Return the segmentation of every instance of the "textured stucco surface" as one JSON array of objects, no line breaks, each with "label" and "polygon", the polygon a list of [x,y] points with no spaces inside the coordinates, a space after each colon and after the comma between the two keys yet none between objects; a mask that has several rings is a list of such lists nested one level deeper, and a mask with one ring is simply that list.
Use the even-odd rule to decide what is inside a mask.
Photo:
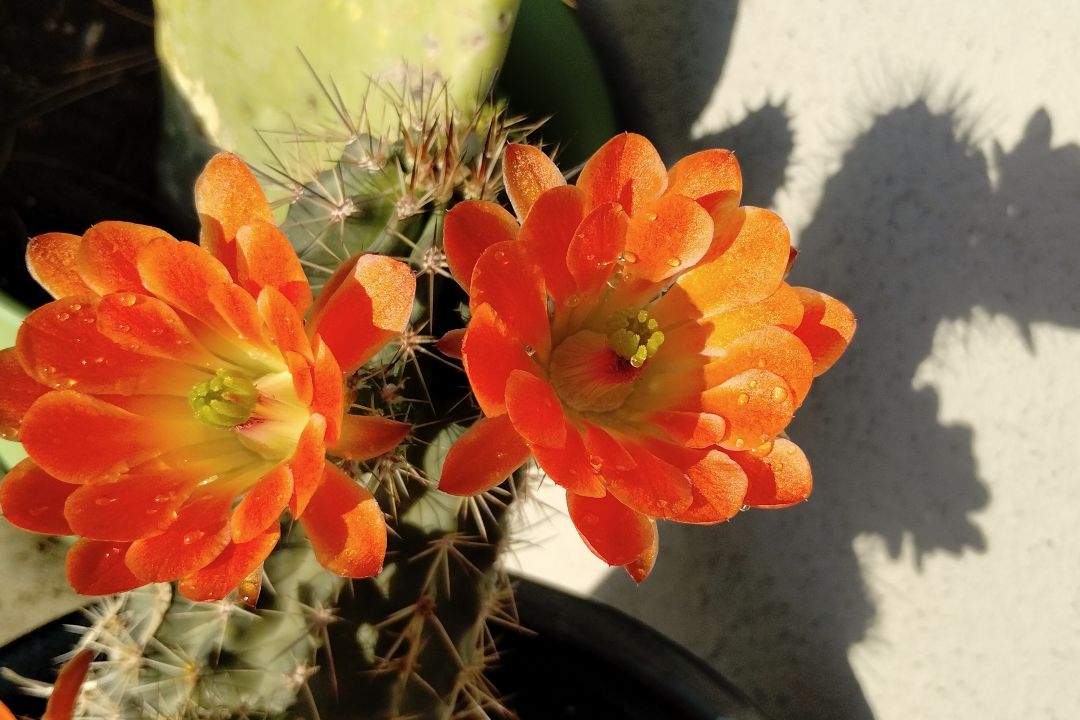
[{"label": "textured stucco surface", "polygon": [[570,529],[559,494],[547,483],[528,517],[516,558],[527,573],[597,597],[637,615],[694,650],[748,691],[775,718],[1070,718],[1080,709],[1079,473],[1080,243],[1080,68],[1080,7],[1074,3],[952,2],[656,2],[607,0],[581,4],[637,127],[652,136],[670,161],[695,148],[732,146],[743,162],[749,203],[774,207],[788,222],[801,253],[792,278],[847,300],[861,320],[850,354],[817,384],[790,430],[815,467],[815,495],[804,506],[777,513],[751,512],[719,527],[663,526],[658,568],[641,588],[595,562]]}]

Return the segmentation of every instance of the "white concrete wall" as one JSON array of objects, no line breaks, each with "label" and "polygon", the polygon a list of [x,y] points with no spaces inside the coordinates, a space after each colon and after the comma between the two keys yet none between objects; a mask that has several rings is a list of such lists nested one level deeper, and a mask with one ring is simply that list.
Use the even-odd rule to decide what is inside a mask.
[{"label": "white concrete wall", "polygon": [[789,223],[801,252],[792,279],[846,299],[861,320],[854,347],[812,391],[790,431],[815,465],[816,491],[808,504],[785,512],[749,512],[720,527],[664,526],[658,568],[642,587],[597,566],[563,517],[558,492],[541,493],[551,507],[533,510],[517,557],[526,572],[605,600],[640,617],[685,644],[738,683],[778,719],[1071,718],[1080,713],[1080,470],[1080,74],[1080,3],[968,0],[896,2],[747,0],[740,2],[595,0],[579,3],[618,77],[624,102],[637,108],[637,128],[650,133],[670,161],[697,147],[731,146],[743,160],[748,202],[774,207]]}]

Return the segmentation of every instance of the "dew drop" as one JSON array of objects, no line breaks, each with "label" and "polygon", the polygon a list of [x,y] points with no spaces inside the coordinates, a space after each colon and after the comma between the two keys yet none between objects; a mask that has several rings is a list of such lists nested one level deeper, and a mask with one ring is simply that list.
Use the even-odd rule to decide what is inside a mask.
[{"label": "dew drop", "polygon": [[118,300],[121,305],[128,307],[135,305],[137,299],[135,295],[130,293],[124,293],[119,296]]},{"label": "dew drop", "polygon": [[89,361],[85,359],[83,359],[79,361],[81,366],[87,366],[89,363]]},{"label": "dew drop", "polygon": [[128,325],[124,324],[120,323],[122,324],[118,324],[118,329],[122,332],[130,332],[132,328]]},{"label": "dew drop", "polygon": [[762,369],[766,367],[767,362],[765,358],[764,357],[757,359],[757,367]]},{"label": "dew drop", "polygon": [[163,332],[162,328],[156,327],[155,327],[151,329],[151,335],[158,336],[160,336]]},{"label": "dew drop", "polygon": [[82,305],[79,303],[72,303],[69,307],[72,312],[78,312],[82,309]]},{"label": "dew drop", "polygon": [[505,252],[501,250],[499,250],[494,253],[494,257],[496,261],[503,265],[508,264],[509,260]]},{"label": "dew drop", "polygon": [[751,509],[751,506],[745,504],[740,507],[740,512],[745,512]]},{"label": "dew drop", "polygon": [[773,464],[773,468],[774,472],[779,472],[783,470],[785,465],[781,462],[777,462]]},{"label": "dew drop", "polygon": [[56,316],[57,320],[62,322],[67,320],[70,318],[70,314],[66,312],[59,312]]},{"label": "dew drop", "polygon": [[626,263],[632,264],[636,262],[638,258],[636,254],[630,251],[627,251],[623,254],[623,258]]},{"label": "dew drop", "polygon": [[784,400],[787,396],[787,390],[781,386],[777,386],[773,389],[772,396],[775,401],[780,402]]},{"label": "dew drop", "polygon": [[675,268],[680,266],[682,262],[680,258],[676,257],[672,257],[667,260],[667,263],[670,267]]},{"label": "dew drop", "polygon": [[764,457],[770,454],[773,448],[773,442],[767,440],[767,435],[762,437],[766,438],[762,445],[760,445],[752,450],[752,454],[758,457]]},{"label": "dew drop", "polygon": [[740,405],[744,405],[748,404],[749,400],[749,395],[746,393],[741,393],[737,398],[737,403]]},{"label": "dew drop", "polygon": [[103,356],[99,356],[93,359],[93,363],[99,365],[104,363],[105,362],[105,358]]},{"label": "dew drop", "polygon": [[157,504],[163,504],[168,502],[172,500],[173,495],[169,493],[165,493],[157,495],[153,498],[153,502]]},{"label": "dew drop", "polygon": [[740,437],[741,438],[736,438],[734,445],[736,449],[741,449],[744,447],[745,443],[744,439]]},{"label": "dew drop", "polygon": [[758,384],[756,380],[751,380],[749,383],[749,387],[752,388],[756,388]]},{"label": "dew drop", "polygon": [[649,213],[647,217],[649,221],[656,221],[658,217],[656,213]]},{"label": "dew drop", "polygon": [[98,506],[104,507],[112,504],[116,502],[118,498],[114,496],[103,496],[95,499],[95,504]]},{"label": "dew drop", "polygon": [[95,321],[94,317],[89,315],[84,315],[81,319],[84,324],[93,324]]},{"label": "dew drop", "polygon": [[200,540],[206,534],[202,531],[195,530],[184,534],[182,541],[184,545],[190,545]]},{"label": "dew drop", "polygon": [[524,349],[526,354],[531,357],[535,355],[536,351],[534,347],[530,345],[525,345]]},{"label": "dew drop", "polygon": [[42,366],[39,370],[40,373],[44,375],[50,375],[56,373],[56,368],[52,366]]},{"label": "dew drop", "polygon": [[763,444],[768,442],[769,438],[768,434],[762,433],[759,437],[759,443]]},{"label": "dew drop", "polygon": [[58,387],[69,389],[73,387],[77,384],[77,380],[72,378],[68,378],[60,383],[58,383]]},{"label": "dew drop", "polygon": [[588,460],[590,465],[594,470],[598,471],[602,468],[603,464],[603,460],[598,456],[590,456]]}]

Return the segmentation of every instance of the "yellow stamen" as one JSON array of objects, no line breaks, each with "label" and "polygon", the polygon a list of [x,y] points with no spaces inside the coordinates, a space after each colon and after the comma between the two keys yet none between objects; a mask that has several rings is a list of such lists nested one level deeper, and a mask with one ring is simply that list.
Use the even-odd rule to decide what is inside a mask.
[{"label": "yellow stamen", "polygon": [[664,341],[664,333],[658,329],[658,321],[650,318],[647,310],[642,309],[637,311],[625,311],[615,314],[611,319],[608,336],[608,344],[616,354],[629,361],[632,367],[640,368],[655,355]]},{"label": "yellow stamen", "polygon": [[196,416],[204,422],[215,427],[228,428],[243,424],[251,418],[255,408],[259,393],[253,382],[245,376],[236,372],[219,368],[213,377],[197,384],[189,392],[189,403]]}]

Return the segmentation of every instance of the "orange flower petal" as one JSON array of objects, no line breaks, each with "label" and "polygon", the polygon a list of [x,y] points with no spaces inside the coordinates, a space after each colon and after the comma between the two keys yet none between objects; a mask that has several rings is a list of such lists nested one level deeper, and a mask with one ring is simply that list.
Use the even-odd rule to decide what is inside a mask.
[{"label": "orange flower petal", "polygon": [[[196,181],[194,191],[196,208],[205,225],[211,218],[220,230],[221,235],[227,242],[235,238],[240,227],[257,220],[273,223],[271,208],[255,177],[246,164],[235,155],[222,152],[212,158]],[[208,248],[212,253],[217,248]]]},{"label": "orange flower petal", "polygon": [[208,437],[201,432],[205,426],[195,420],[169,423],[137,415],[90,396],[72,391],[55,391],[42,396],[26,413],[21,432],[21,439],[28,454],[49,473],[67,482],[82,483],[127,472],[132,467],[174,448],[200,443]]},{"label": "orange flower petal", "polygon": [[753,507],[779,509],[807,500],[812,490],[812,475],[810,465],[801,449],[794,442],[778,437],[773,443],[771,451],[762,457],[750,452],[732,453],[731,457],[743,468],[749,480],[745,503]]},{"label": "orange flower petal", "polygon": [[[200,322],[205,323],[216,331],[208,337],[201,337],[207,343],[218,343],[212,349],[228,358],[238,352],[242,355],[250,354],[255,347],[267,351],[271,346],[266,327],[260,313],[255,299],[244,289],[232,282],[211,287],[208,296],[213,313],[199,317]],[[230,343],[235,347],[221,346],[222,339]]]},{"label": "orange flower petal", "polygon": [[577,291],[577,284],[567,268],[567,253],[572,239],[584,216],[584,195],[576,186],[562,186],[553,188],[535,199],[534,210],[523,222],[518,237],[527,247],[531,256],[540,267],[547,291],[558,304],[562,304]]},{"label": "orange flower petal", "polygon": [[592,464],[592,457],[587,450],[579,432],[569,421],[563,420],[565,438],[561,448],[533,446],[533,455],[541,469],[556,483],[570,492],[578,495],[592,497],[603,497],[606,491],[603,479]]},{"label": "orange flower petal", "polygon": [[463,343],[466,332],[466,328],[455,328],[448,331],[435,343],[435,347],[441,352],[449,357],[459,360],[463,359]]},{"label": "orange flower petal", "polygon": [[289,373],[292,379],[293,388],[300,403],[311,405],[314,393],[311,362],[297,352],[291,351],[284,351],[283,356]]},{"label": "orange flower petal", "polygon": [[100,332],[97,325],[98,311],[95,300],[84,297],[68,297],[47,304],[29,314],[20,328],[16,345],[20,364],[31,371],[32,377],[43,384],[56,388],[75,388],[83,392],[111,394],[186,394],[192,385],[202,379],[202,373],[184,364],[125,350]]},{"label": "orange flower petal", "polygon": [[466,200],[456,204],[445,216],[443,241],[447,262],[453,276],[464,289],[471,294],[471,285],[474,268],[478,258],[492,244],[514,240],[518,231],[518,223],[510,213],[500,206],[490,202],[477,200]]},{"label": "orange flower petal", "polygon": [[125,554],[129,547],[127,543],[91,540],[80,538],[69,549],[66,559],[66,575],[69,585],[77,592],[83,595],[110,595],[123,592],[145,585],[146,581],[140,579],[133,574],[125,564]]},{"label": "orange flower petal", "polygon": [[312,341],[314,360],[312,371],[313,393],[311,404],[312,412],[320,414],[326,420],[326,442],[331,445],[338,442],[344,410],[344,391],[342,370],[330,350],[322,340],[321,336],[315,335]]},{"label": "orange flower petal", "polygon": [[120,347],[139,354],[185,362],[207,368],[216,367],[220,361],[202,346],[180,317],[169,305],[154,297],[133,293],[108,294],[98,303],[96,325],[98,332]]},{"label": "orange flower petal", "polygon": [[651,518],[635,511],[610,495],[599,498],[591,498],[568,493],[567,500],[569,515],[575,527],[589,549],[600,559],[613,566],[630,564],[649,554],[659,544],[655,521]]},{"label": "orange flower petal", "polygon": [[272,221],[254,220],[238,230],[236,235],[237,257],[236,280],[253,296],[257,298],[263,288],[271,287],[281,293],[301,316],[312,305],[312,292],[298,258],[287,237]]},{"label": "orange flower petal", "polygon": [[190,600],[200,602],[220,600],[228,595],[249,575],[258,570],[275,546],[280,536],[280,528],[275,524],[244,543],[232,542],[210,563],[198,570],[180,579],[177,589],[180,594]]},{"label": "orange flower petal", "polygon": [[630,216],[639,208],[660,196],[667,184],[667,172],[662,160],[650,142],[640,135],[625,133],[610,140],[590,158],[580,173],[577,184],[585,193],[588,211],[607,202],[619,203]]},{"label": "orange flower petal", "polygon": [[471,495],[486,491],[499,484],[530,458],[530,450],[518,433],[507,415],[481,418],[468,429],[451,447],[447,454],[439,483],[439,490],[454,495]]},{"label": "orange flower petal", "polygon": [[290,504],[291,513],[295,519],[299,519],[304,513],[312,495],[322,480],[326,454],[325,441],[327,430],[327,422],[324,417],[318,414],[312,414],[299,439],[289,464],[292,473],[294,489]]},{"label": "orange flower petal", "polygon": [[590,464],[599,472],[608,474],[619,473],[634,470],[637,466],[637,462],[624,446],[609,433],[597,426],[590,423],[583,423],[584,427],[583,441],[590,456]]},{"label": "orange flower petal", "polygon": [[360,578],[373,576],[382,569],[386,547],[386,529],[384,515],[377,502],[370,493],[332,464],[326,463],[324,478],[313,496],[301,521],[317,559],[327,569],[343,577]]},{"label": "orange flower petal", "polygon": [[19,362],[16,348],[7,348],[0,351],[0,438],[17,441],[19,428],[23,417],[32,404],[50,389],[32,378],[25,372]]},{"label": "orange flower petal", "polygon": [[630,577],[638,584],[642,583],[651,572],[654,566],[658,552],[658,537],[657,541],[643,551],[638,559],[623,566]]},{"label": "orange flower petal", "polygon": [[629,219],[622,208],[615,204],[605,204],[594,209],[583,219],[569,245],[566,257],[567,268],[575,281],[581,295],[590,296],[604,289],[607,281],[616,269],[616,264],[625,247]]},{"label": "orange flower petal", "polygon": [[565,417],[561,403],[550,384],[533,374],[523,370],[512,370],[506,384],[506,401],[507,411],[516,431],[530,445],[559,449],[563,448],[567,438]]},{"label": "orange flower petal", "polygon": [[43,470],[29,458],[21,461],[6,474],[0,484],[0,508],[6,520],[17,527],[34,532],[55,535],[71,535],[73,532],[64,513],[65,501],[79,486],[60,481]]},{"label": "orange flower petal", "polygon": [[746,473],[728,454],[717,449],[705,450],[690,450],[662,443],[655,443],[651,447],[657,454],[681,468],[685,468],[686,475],[690,482],[693,498],[689,506],[673,519],[683,523],[712,524],[728,520],[738,513],[743,506],[748,484]]},{"label": "orange flower petal", "polygon": [[231,497],[214,493],[208,493],[191,500],[179,511],[176,521],[162,534],[134,541],[126,553],[125,561],[129,569],[145,582],[168,582],[191,574],[207,565],[218,556],[230,542],[229,522]]},{"label": "orange flower petal", "polygon": [[746,334],[720,349],[720,354],[704,368],[706,387],[714,386],[746,370],[755,368],[767,370],[783,378],[794,393],[796,408],[800,405],[808,392],[814,376],[814,366],[812,357],[804,344],[790,332],[774,326],[767,326]]},{"label": "orange flower petal", "polygon": [[210,292],[221,285],[232,285],[232,279],[225,266],[204,249],[192,243],[160,239],[149,241],[139,252],[136,263],[139,275],[145,288],[168,304],[204,321],[217,317]]},{"label": "orange flower petal", "polygon": [[689,481],[680,469],[661,459],[638,443],[625,442],[624,447],[636,463],[635,469],[624,471],[611,471],[606,467],[601,469],[609,493],[631,509],[651,517],[666,518],[674,517],[684,511],[693,500]]},{"label": "orange flower petal", "polygon": [[176,520],[177,512],[187,499],[199,478],[192,478],[190,473],[179,471],[165,471],[157,472],[139,471],[126,474],[115,480],[91,483],[79,486],[66,501],[64,511],[74,534],[96,540],[129,542],[164,531]]},{"label": "orange flower petal", "polygon": [[309,334],[319,334],[330,349],[344,373],[350,375],[370,359],[392,339],[404,330],[411,314],[416,283],[412,271],[404,263],[375,254],[363,254],[346,264],[329,281],[312,310],[308,325]]},{"label": "orange flower petal", "polygon": [[702,395],[701,402],[705,410],[722,416],[728,423],[728,434],[720,445],[726,449],[747,450],[769,441],[785,428],[793,416],[795,405],[792,390],[782,378],[768,371],[755,369],[743,372],[708,390]]},{"label": "orange flower petal", "polygon": [[94,294],[79,275],[77,259],[82,238],[68,233],[46,233],[30,239],[26,251],[26,263],[31,276],[48,292],[55,298],[69,296]]},{"label": "orange flower petal", "polygon": [[710,214],[724,206],[737,205],[741,196],[742,186],[741,170],[733,152],[725,149],[709,149],[689,155],[679,160],[668,172],[667,194],[676,193],[695,200]]},{"label": "orange flower petal", "polygon": [[708,213],[695,201],[680,195],[666,194],[654,202],[646,205],[631,217],[626,233],[625,254],[628,271],[634,276],[653,282],[659,282],[693,266],[703,257],[712,243],[713,223]]},{"label": "orange flower petal", "polygon": [[648,415],[646,420],[649,425],[661,429],[670,441],[689,448],[703,448],[718,444],[724,439],[727,429],[727,425],[723,417],[711,413],[682,411],[658,411]]},{"label": "orange flower petal", "polygon": [[234,544],[245,544],[266,533],[271,527],[276,525],[294,492],[292,472],[287,464],[279,464],[269,471],[248,491],[232,511],[230,522],[231,539]]},{"label": "orange flower petal", "polygon": [[807,288],[794,288],[805,308],[802,322],[794,332],[808,348],[814,360],[814,375],[819,376],[829,369],[846,349],[854,334],[856,327],[856,320],[850,309],[839,301],[823,293]]},{"label": "orange flower petal", "polygon": [[532,145],[516,144],[508,144],[504,152],[503,161],[503,179],[507,193],[518,218],[525,220],[539,197],[548,190],[566,184],[564,176],[551,159],[540,149]]},{"label": "orange flower petal", "polygon": [[152,241],[159,239],[168,244],[175,244],[177,240],[164,231],[154,227],[119,221],[108,221],[96,224],[86,232],[79,250],[78,267],[81,277],[94,292],[100,295],[116,292],[144,292],[144,286],[137,267],[137,258],[144,247]]},{"label": "orange flower petal", "polygon": [[790,236],[784,223],[775,213],[757,208],[741,208],[743,220],[739,231],[728,248],[716,257],[699,265],[679,278],[673,287],[655,306],[653,314],[662,325],[669,324],[696,317],[703,317],[760,301],[774,293],[782,281],[789,256]]},{"label": "orange flower petal", "polygon": [[477,260],[473,273],[470,307],[474,309],[484,303],[490,304],[493,309],[506,324],[510,332],[523,343],[532,347],[537,355],[545,359],[549,353],[551,340],[546,295],[541,274],[531,257],[525,244],[515,241],[497,243],[487,248]]},{"label": "orange flower petal", "polygon": [[71,720],[74,714],[76,701],[91,664],[94,653],[89,650],[83,650],[71,658],[61,669],[48,700],[45,711],[40,720]]},{"label": "orange flower petal", "polygon": [[476,400],[486,415],[491,416],[501,415],[506,411],[505,390],[508,378],[514,370],[530,370],[537,367],[526,351],[524,343],[512,334],[510,330],[490,305],[482,304],[474,307],[462,348],[464,366]]},{"label": "orange flower petal", "polygon": [[310,342],[305,332],[304,321],[290,301],[274,287],[266,286],[260,292],[256,303],[260,316],[269,330],[271,342],[282,352],[295,352],[307,360],[312,362],[313,356]]},{"label": "orange flower petal", "polygon": [[403,442],[411,428],[409,424],[378,416],[366,415],[345,414],[342,421],[340,437],[337,443],[328,449],[331,454],[344,459],[359,461],[367,460],[390,452]]}]

